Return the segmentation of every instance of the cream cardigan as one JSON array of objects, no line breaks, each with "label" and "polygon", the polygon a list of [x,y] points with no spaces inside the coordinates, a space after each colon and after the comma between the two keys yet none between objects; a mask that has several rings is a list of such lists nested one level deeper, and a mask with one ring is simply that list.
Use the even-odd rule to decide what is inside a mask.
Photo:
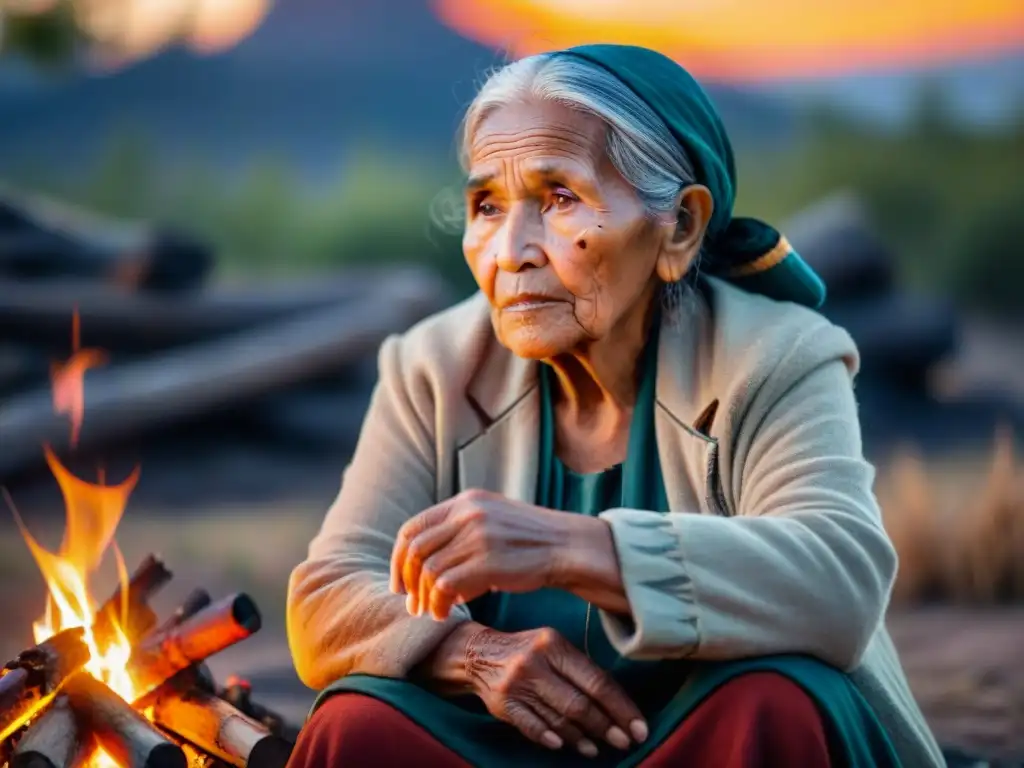
[{"label": "cream cardigan", "polygon": [[[616,508],[601,515],[611,526],[632,615],[630,622],[602,613],[602,623],[614,647],[628,658],[728,659],[782,653],[806,653],[847,671],[887,726],[905,767],[943,766],[942,756],[911,694],[883,621],[896,569],[896,556],[882,525],[872,486],[875,472],[864,459],[852,379],[859,361],[850,336],[812,311],[745,292],[711,278],[687,312],[662,325],[656,389],[656,437],[671,514]],[[291,575],[288,604],[288,634],[297,671],[315,689],[353,672],[402,677],[469,613],[462,606],[444,623],[407,615],[403,600],[388,590],[389,559],[397,530],[411,516],[462,489],[479,487],[532,503],[536,485],[539,400],[536,363],[517,358],[495,341],[486,300],[479,294],[384,342],[380,354],[380,378],[339,494],[303,561]]]}]

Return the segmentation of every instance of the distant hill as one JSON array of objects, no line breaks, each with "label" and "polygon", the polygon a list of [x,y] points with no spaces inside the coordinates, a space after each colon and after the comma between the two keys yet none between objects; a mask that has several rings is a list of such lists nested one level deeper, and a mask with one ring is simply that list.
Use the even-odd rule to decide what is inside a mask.
[{"label": "distant hill", "polygon": [[[224,54],[203,59],[175,49],[111,75],[49,80],[10,61],[0,61],[0,174],[13,163],[28,161],[75,170],[98,155],[110,139],[129,131],[149,139],[165,157],[196,159],[223,169],[244,166],[254,157],[270,153],[311,178],[332,168],[359,142],[444,153],[450,151],[458,117],[484,70],[501,63],[501,55],[458,36],[433,17],[426,0],[279,0],[269,17],[251,38]],[[797,132],[803,107],[810,101],[827,100],[874,119],[899,120],[921,75],[906,73],[898,75],[874,75],[764,87],[756,91],[717,86],[708,87],[738,145],[779,145]],[[1023,55],[996,62],[948,68],[936,73],[967,114],[989,115],[1016,94],[1024,102],[1024,59]]]},{"label": "distant hill", "polygon": [[[235,49],[204,59],[175,49],[110,75],[47,80],[8,63],[0,66],[0,168],[25,160],[74,169],[95,157],[109,139],[128,131],[149,138],[167,158],[200,158],[228,169],[269,153],[312,177],[335,164],[357,142],[449,153],[460,113],[484,70],[501,63],[501,55],[457,36],[434,18],[424,0],[289,0],[279,3],[258,31]],[[713,88],[712,95],[739,141],[783,141],[794,129],[794,111],[779,99],[731,88]]]}]

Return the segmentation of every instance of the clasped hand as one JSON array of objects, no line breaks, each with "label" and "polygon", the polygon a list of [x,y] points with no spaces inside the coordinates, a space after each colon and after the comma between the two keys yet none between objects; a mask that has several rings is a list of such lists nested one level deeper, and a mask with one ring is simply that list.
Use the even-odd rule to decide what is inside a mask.
[{"label": "clasped hand", "polygon": [[529,592],[548,586],[556,586],[569,569],[574,541],[581,522],[605,526],[602,521],[545,509],[516,501],[488,491],[469,490],[424,511],[407,521],[399,531],[392,555],[390,583],[392,592],[406,595],[408,612],[413,615],[428,613],[439,622],[447,618],[453,605],[468,602],[490,591]]},{"label": "clasped hand", "polygon": [[[398,533],[391,560],[390,587],[395,594],[405,594],[409,613],[417,616],[427,612],[437,620],[447,619],[454,604],[468,602],[490,591],[528,592],[547,587],[561,587],[621,608],[625,603],[609,526],[599,519],[545,509],[481,490],[468,490],[407,520]],[[466,621],[435,649],[434,660],[439,668],[448,668],[448,660],[463,670],[469,688],[481,698],[493,716],[518,728],[528,738],[553,750],[572,743],[583,755],[597,755],[596,739],[626,750],[632,742],[646,739],[647,727],[639,710],[612,678],[552,629],[546,628],[507,634]]]}]

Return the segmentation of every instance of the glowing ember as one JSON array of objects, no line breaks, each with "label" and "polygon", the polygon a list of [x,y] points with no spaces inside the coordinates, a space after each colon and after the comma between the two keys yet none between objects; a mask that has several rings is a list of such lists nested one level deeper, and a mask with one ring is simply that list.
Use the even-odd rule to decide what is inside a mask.
[{"label": "glowing ember", "polygon": [[[49,597],[44,616],[33,625],[35,641],[40,643],[65,629],[83,627],[91,657],[86,670],[130,703],[135,697],[135,687],[126,669],[132,648],[122,628],[126,624],[128,589],[121,589],[125,599],[119,620],[115,620],[110,637],[97,638],[92,630],[97,607],[89,591],[89,579],[99,566],[108,547],[112,547],[116,558],[120,582],[125,588],[128,580],[122,557],[114,541],[114,534],[138,477],[138,469],[118,485],[94,484],[76,477],[64,467],[50,449],[46,448],[46,459],[62,491],[66,509],[66,524],[63,541],[57,553],[47,550],[36,541],[15,511],[15,516],[24,538],[43,575],[49,591]],[[54,410],[70,416],[72,445],[77,441],[84,411],[84,374],[87,369],[104,363],[105,355],[95,350],[79,350],[77,313],[74,322],[73,354],[67,363],[53,366]],[[97,751],[88,761],[91,768],[117,765],[105,752]]]}]

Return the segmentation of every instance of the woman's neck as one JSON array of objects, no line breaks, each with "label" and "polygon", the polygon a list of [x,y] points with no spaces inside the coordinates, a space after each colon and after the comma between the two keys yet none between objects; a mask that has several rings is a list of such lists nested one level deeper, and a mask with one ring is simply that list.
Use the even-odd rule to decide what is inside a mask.
[{"label": "woman's neck", "polygon": [[628,420],[636,400],[639,382],[638,367],[653,319],[653,308],[648,301],[646,306],[640,307],[629,315],[607,336],[569,353],[547,361],[554,369],[559,384],[555,399],[560,421],[563,425],[593,426],[596,420],[609,426],[620,419]]}]

